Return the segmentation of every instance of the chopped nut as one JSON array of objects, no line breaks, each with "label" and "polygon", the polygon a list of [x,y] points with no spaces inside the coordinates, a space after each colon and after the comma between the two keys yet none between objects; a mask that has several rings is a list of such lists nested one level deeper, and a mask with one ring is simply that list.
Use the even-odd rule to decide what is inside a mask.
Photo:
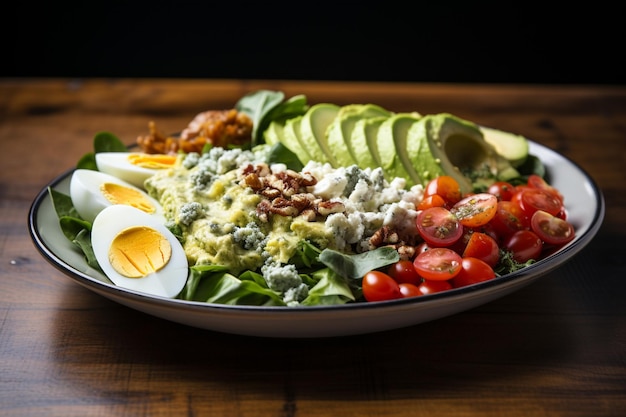
[{"label": "chopped nut", "polygon": [[371,236],[369,241],[371,245],[375,247],[379,247],[384,245],[398,243],[399,241],[398,234],[394,231],[392,231],[388,226],[384,226],[379,229]]},{"label": "chopped nut", "polygon": [[263,187],[263,183],[259,177],[256,173],[252,173],[245,175],[245,176],[243,180],[246,185],[250,187],[254,190],[257,191],[262,189]]},{"label": "chopped nut", "polygon": [[406,245],[398,245],[397,250],[400,256],[400,259],[405,260],[411,260],[415,257],[416,253],[416,249],[414,246]]},{"label": "chopped nut", "polygon": [[340,213],[345,211],[345,207],[343,203],[338,201],[322,201],[317,204],[317,209],[318,213],[324,216],[327,216],[334,213]]}]

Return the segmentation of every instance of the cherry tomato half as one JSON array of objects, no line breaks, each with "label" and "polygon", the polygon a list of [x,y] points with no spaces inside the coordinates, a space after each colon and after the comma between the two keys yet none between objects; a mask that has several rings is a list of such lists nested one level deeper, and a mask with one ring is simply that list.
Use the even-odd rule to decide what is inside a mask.
[{"label": "cherry tomato half", "polygon": [[401,260],[389,266],[387,273],[399,284],[404,283],[408,283],[416,285],[420,284],[422,279],[416,271],[412,261],[408,260]]},{"label": "cherry tomato half", "polygon": [[398,283],[390,276],[380,271],[373,270],[365,274],[362,280],[362,289],[363,295],[368,302],[390,300],[400,298],[402,297]]},{"label": "cherry tomato half", "polygon": [[553,245],[562,245],[572,240],[575,236],[574,227],[569,222],[551,214],[541,210],[534,213],[531,219],[531,228],[545,243]]},{"label": "cherry tomato half", "polygon": [[554,187],[547,183],[544,178],[536,174],[531,174],[528,178],[527,183],[529,187],[541,189],[548,192],[556,198],[563,204],[564,199],[563,195]]},{"label": "cherry tomato half", "polygon": [[466,246],[463,252],[463,257],[471,257],[480,259],[493,268],[498,262],[500,253],[498,244],[494,238],[487,234],[479,232],[473,232],[470,237]]},{"label": "cherry tomato half", "polygon": [[471,257],[464,257],[462,261],[462,266],[461,270],[451,281],[452,286],[456,288],[465,286],[489,280],[495,278],[496,275],[492,267],[480,259]]},{"label": "cherry tomato half", "polygon": [[557,215],[562,210],[563,206],[560,200],[546,190],[535,188],[527,188],[517,193],[513,196],[511,201],[518,205],[529,220],[537,210],[543,210],[553,215]]},{"label": "cherry tomato half", "polygon": [[432,207],[438,207],[445,206],[446,202],[443,197],[437,194],[435,194],[428,196],[424,197],[417,207],[417,210],[423,210]]},{"label": "cherry tomato half", "polygon": [[489,223],[495,232],[501,239],[507,237],[520,230],[524,229],[524,216],[519,207],[510,201],[500,201],[497,205],[497,209],[495,215]]},{"label": "cherry tomato half", "polygon": [[537,234],[530,230],[524,229],[514,233],[504,241],[503,248],[511,252],[513,257],[517,262],[524,263],[532,259],[536,260],[539,259],[543,246],[542,241]]},{"label": "cherry tomato half", "polygon": [[463,228],[456,216],[444,207],[432,207],[419,212],[417,217],[416,224],[420,236],[430,245],[439,247],[444,246],[450,246],[460,238],[463,232]]},{"label": "cherry tomato half", "polygon": [[495,195],[488,193],[478,193],[464,198],[455,204],[450,211],[455,215],[463,226],[470,227],[477,227],[487,224],[494,216],[496,212],[498,200]]},{"label": "cherry tomato half", "polygon": [[459,183],[451,176],[442,175],[432,179],[426,186],[424,190],[424,197],[435,195],[439,195],[448,203],[452,205],[459,201],[461,198],[461,191]]},{"label": "cherry tomato half", "polygon": [[416,256],[413,262],[415,268],[419,275],[425,279],[432,280],[448,280],[454,277],[460,271],[462,258],[459,254],[451,249],[447,248],[436,247],[423,252]]},{"label": "cherry tomato half", "polygon": [[513,195],[515,190],[515,186],[508,182],[504,181],[497,181],[488,187],[487,192],[496,196],[499,201],[510,201]]}]

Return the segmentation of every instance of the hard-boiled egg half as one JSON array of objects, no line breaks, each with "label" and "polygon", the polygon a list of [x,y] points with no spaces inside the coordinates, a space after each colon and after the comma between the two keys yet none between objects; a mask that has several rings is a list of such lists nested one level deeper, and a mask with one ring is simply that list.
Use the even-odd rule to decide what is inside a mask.
[{"label": "hard-boiled egg half", "polygon": [[94,254],[103,272],[115,284],[121,287],[163,297],[174,298],[183,288],[188,277],[189,271],[186,255],[181,244],[171,232],[156,218],[136,208],[125,205],[113,205],[102,210],[96,217],[92,225],[91,238]]},{"label": "hard-boiled egg half", "polygon": [[109,174],[122,179],[138,187],[143,188],[144,181],[158,171],[163,169],[172,167],[178,158],[174,155],[156,154],[149,154],[137,152],[100,152],[95,154],[96,164],[99,171]]},{"label": "hard-boiled egg half", "polygon": [[162,222],[164,222],[163,209],[159,202],[150,196],[142,189],[112,175],[97,171],[85,169],[78,169],[73,172],[70,184],[70,197],[77,212],[86,221],[93,222],[98,213],[108,206],[122,204],[132,206],[158,218]]}]

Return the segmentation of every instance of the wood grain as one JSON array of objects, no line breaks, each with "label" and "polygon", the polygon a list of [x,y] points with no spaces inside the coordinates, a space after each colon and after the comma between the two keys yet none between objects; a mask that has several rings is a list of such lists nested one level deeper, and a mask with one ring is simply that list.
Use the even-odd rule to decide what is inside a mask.
[{"label": "wood grain", "polygon": [[[262,416],[503,416],[619,416],[626,406],[626,265],[626,157],[626,88],[615,86],[581,86],[352,83],[244,80],[104,79],[0,79],[0,210],[0,413],[4,416],[167,416],[171,415]],[[607,204],[606,219],[595,240],[568,264],[520,291],[470,311],[409,328],[367,335],[322,339],[287,340],[246,337],[201,330],[164,321],[111,302],[83,288],[49,265],[33,246],[26,227],[29,205],[48,182],[72,167],[83,154],[91,150],[94,133],[103,130],[112,131],[130,145],[153,119],[165,133],[180,130],[200,111],[231,107],[245,93],[262,88],[282,90],[288,95],[306,94],[310,102],[376,103],[395,111],[450,112],[488,126],[520,133],[565,155],[589,173],[601,188]]]}]

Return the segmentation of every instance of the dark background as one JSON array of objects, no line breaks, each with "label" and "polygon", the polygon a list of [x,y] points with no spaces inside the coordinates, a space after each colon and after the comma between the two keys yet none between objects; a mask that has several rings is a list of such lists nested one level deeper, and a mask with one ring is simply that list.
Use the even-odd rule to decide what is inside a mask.
[{"label": "dark background", "polygon": [[571,5],[564,9],[556,9],[552,6],[507,3],[499,6],[480,7],[475,4],[430,4],[380,1],[369,4],[362,2],[194,2],[87,2],[69,5],[54,1],[41,6],[24,1],[3,6],[3,23],[0,29],[4,51],[0,72],[3,77],[173,77],[446,82],[587,84],[624,84],[626,72],[624,61],[626,35],[624,17],[618,10],[596,2],[577,8]]}]

